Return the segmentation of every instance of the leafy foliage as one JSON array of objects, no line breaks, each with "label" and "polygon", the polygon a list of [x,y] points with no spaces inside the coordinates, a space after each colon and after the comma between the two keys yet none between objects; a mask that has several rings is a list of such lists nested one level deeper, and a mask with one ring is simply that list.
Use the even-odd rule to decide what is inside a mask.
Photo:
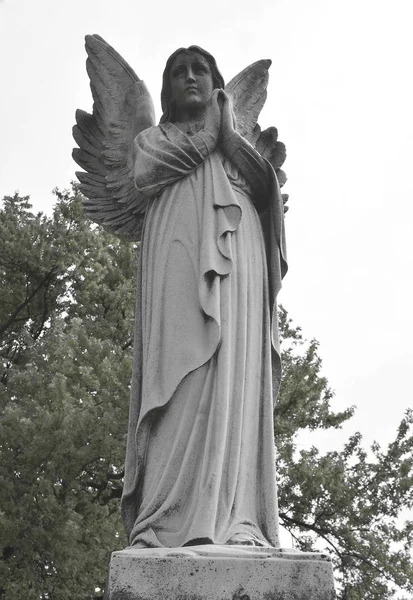
[{"label": "leafy foliage", "polygon": [[341,452],[329,452],[322,456],[316,448],[297,451],[297,437],[301,429],[316,429],[337,428],[353,414],[353,408],[338,414],[331,413],[330,402],[333,396],[326,379],[320,376],[321,361],[317,353],[317,342],[313,341],[306,345],[299,328],[294,328],[286,312],[282,310],[280,316],[283,341],[284,380],[275,414],[275,428],[278,453],[278,466],[281,521],[295,539],[297,547],[305,551],[325,549],[331,553],[342,600],[384,600],[394,597],[397,586],[413,593],[413,567],[412,563],[413,521],[402,522],[404,513],[413,506],[413,411],[408,411],[398,429],[395,441],[384,451],[375,443],[368,453],[362,446],[362,436],[358,433],[350,438]]},{"label": "leafy foliage", "polygon": [[[57,200],[52,218],[32,213],[28,198],[5,197],[0,215],[0,271],[2,295],[0,306],[0,561],[0,599],[85,600],[102,598],[110,551],[126,546],[119,512],[129,395],[137,246],[119,241],[85,220],[76,188],[69,192],[56,192]],[[413,593],[413,569],[411,563],[413,523],[400,519],[413,503],[413,414],[408,413],[402,421],[395,440],[385,451],[377,445],[365,452],[360,434],[350,438],[342,452],[321,453],[316,449],[296,451],[299,431],[337,428],[352,416],[352,408],[338,414],[331,410],[333,395],[321,373],[317,342],[307,343],[282,309],[280,319],[283,342],[284,378],[274,419],[278,454],[281,520],[303,550],[327,548],[332,554],[341,600],[384,600],[392,598],[395,585]]]},{"label": "leafy foliage", "polygon": [[118,505],[121,489],[130,376],[135,262],[135,249],[129,244],[122,244],[103,232],[92,227],[84,220],[79,197],[59,194],[53,218],[31,215],[27,199],[6,198],[0,222],[2,287],[7,293],[6,302],[1,302],[0,315],[2,335],[0,348],[1,356],[0,490],[3,511],[0,515],[0,540],[3,556],[0,566],[0,597],[6,600],[24,597],[60,600],[68,598],[95,598],[95,587],[103,587],[110,551],[125,546]]}]

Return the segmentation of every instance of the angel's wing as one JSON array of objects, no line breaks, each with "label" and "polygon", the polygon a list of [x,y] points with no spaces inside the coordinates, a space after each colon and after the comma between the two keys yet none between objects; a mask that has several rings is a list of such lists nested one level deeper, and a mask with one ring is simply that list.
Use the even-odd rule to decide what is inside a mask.
[{"label": "angel's wing", "polygon": [[79,147],[73,150],[73,159],[87,172],[77,172],[76,174],[81,184],[80,189],[85,196],[84,207],[87,216],[115,235],[131,240],[139,239],[147,199],[136,191],[133,178],[133,159],[132,146],[135,136],[141,131],[155,124],[154,107],[149,93],[145,85],[120,55],[98,35],[87,35],[85,45],[88,56],[86,63],[94,102],[92,115],[82,110],[76,110],[76,124],[73,128],[73,136]]},{"label": "angel's wing", "polygon": [[[262,131],[257,121],[266,100],[269,75],[268,70],[271,65],[271,59],[262,59],[245,68],[228,83],[225,90],[231,99],[236,120],[237,131],[251,143],[261,155],[271,163],[277,175],[277,177],[281,188],[287,180],[286,173],[280,169],[286,158],[286,149],[284,144],[278,140],[278,132],[274,126]],[[284,203],[288,200],[288,195],[283,194]]]},{"label": "angel's wing", "polygon": [[271,65],[271,60],[267,59],[263,59],[256,62],[245,68],[226,85],[225,91],[231,99],[237,125],[237,131],[251,143],[254,145],[259,136],[260,130],[257,121],[262,108],[265,103],[267,95],[267,88],[269,76],[268,70]]},{"label": "angel's wing", "polygon": [[[278,130],[274,127],[270,127],[261,132],[257,140],[255,148],[261,155],[268,160],[273,167],[277,176],[280,188],[283,187],[287,180],[287,175],[281,168],[286,159],[286,148],[283,142],[278,141]],[[289,194],[282,194],[284,205],[289,200]],[[284,212],[288,212],[288,207],[284,206]]]}]

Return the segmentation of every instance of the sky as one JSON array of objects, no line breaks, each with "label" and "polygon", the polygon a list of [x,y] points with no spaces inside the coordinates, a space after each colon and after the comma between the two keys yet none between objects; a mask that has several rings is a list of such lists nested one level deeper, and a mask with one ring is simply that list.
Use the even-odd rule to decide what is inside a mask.
[{"label": "sky", "polygon": [[76,107],[91,111],[92,101],[85,66],[84,34],[98,33],[122,55],[149,87],[159,116],[161,77],[166,59],[177,47],[198,44],[213,53],[226,82],[249,64],[261,58],[272,58],[267,102],[259,118],[262,129],[274,124],[289,153],[284,167],[289,179],[283,190],[290,195],[286,224],[288,240],[289,270],[280,299],[296,325],[301,325],[305,338],[319,340],[324,373],[336,393],[331,406],[338,411],[355,404],[356,416],[339,432],[318,432],[301,439],[302,446],[314,444],[325,450],[339,449],[351,433],[361,430],[367,446],[375,440],[385,445],[392,440],[405,410],[413,405],[410,375],[413,370],[413,253],[412,248],[413,206],[412,150],[413,146],[412,24],[413,4],[412,0],[263,0],[228,2],[210,0],[206,3],[123,0],[0,0],[0,67],[2,90],[0,97],[0,198],[17,191],[30,196],[35,211],[51,212],[54,200],[51,189],[68,187],[78,168],[70,157],[74,143],[71,133]]}]

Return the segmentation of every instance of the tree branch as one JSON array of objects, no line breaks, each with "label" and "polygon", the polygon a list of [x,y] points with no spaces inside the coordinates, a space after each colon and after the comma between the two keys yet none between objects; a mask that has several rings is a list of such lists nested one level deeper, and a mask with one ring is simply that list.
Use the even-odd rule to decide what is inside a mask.
[{"label": "tree branch", "polygon": [[0,324],[0,336],[4,334],[6,330],[10,327],[15,320],[17,316],[33,299],[46,284],[47,286],[52,277],[56,272],[57,268],[53,267],[51,270],[43,279],[39,284],[32,292],[23,302],[19,304],[10,316],[8,320],[2,324]]}]

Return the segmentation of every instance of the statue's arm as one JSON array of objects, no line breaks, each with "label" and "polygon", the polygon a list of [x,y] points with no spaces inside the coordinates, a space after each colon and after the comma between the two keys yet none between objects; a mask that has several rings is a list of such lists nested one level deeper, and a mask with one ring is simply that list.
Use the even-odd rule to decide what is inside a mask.
[{"label": "statue's arm", "polygon": [[259,153],[242,135],[235,130],[234,125],[234,119],[229,99],[225,93],[222,93],[222,121],[219,142],[219,146],[225,155],[243,175],[250,185],[252,190],[253,198],[258,210],[265,208],[263,204],[274,181],[274,173],[271,164],[264,158]]},{"label": "statue's arm", "polygon": [[217,138],[207,129],[202,130],[195,135],[189,136],[171,123],[150,128],[140,133],[136,138],[134,144],[134,174],[135,184],[139,192],[152,197],[157,195],[167,187],[187,176],[198,166],[202,163],[209,154],[215,150],[217,143]]},{"label": "statue's arm", "polygon": [[233,129],[223,142],[223,149],[225,154],[248,181],[255,193],[262,194],[266,192],[271,180],[271,165],[252,147],[250,143]]}]

